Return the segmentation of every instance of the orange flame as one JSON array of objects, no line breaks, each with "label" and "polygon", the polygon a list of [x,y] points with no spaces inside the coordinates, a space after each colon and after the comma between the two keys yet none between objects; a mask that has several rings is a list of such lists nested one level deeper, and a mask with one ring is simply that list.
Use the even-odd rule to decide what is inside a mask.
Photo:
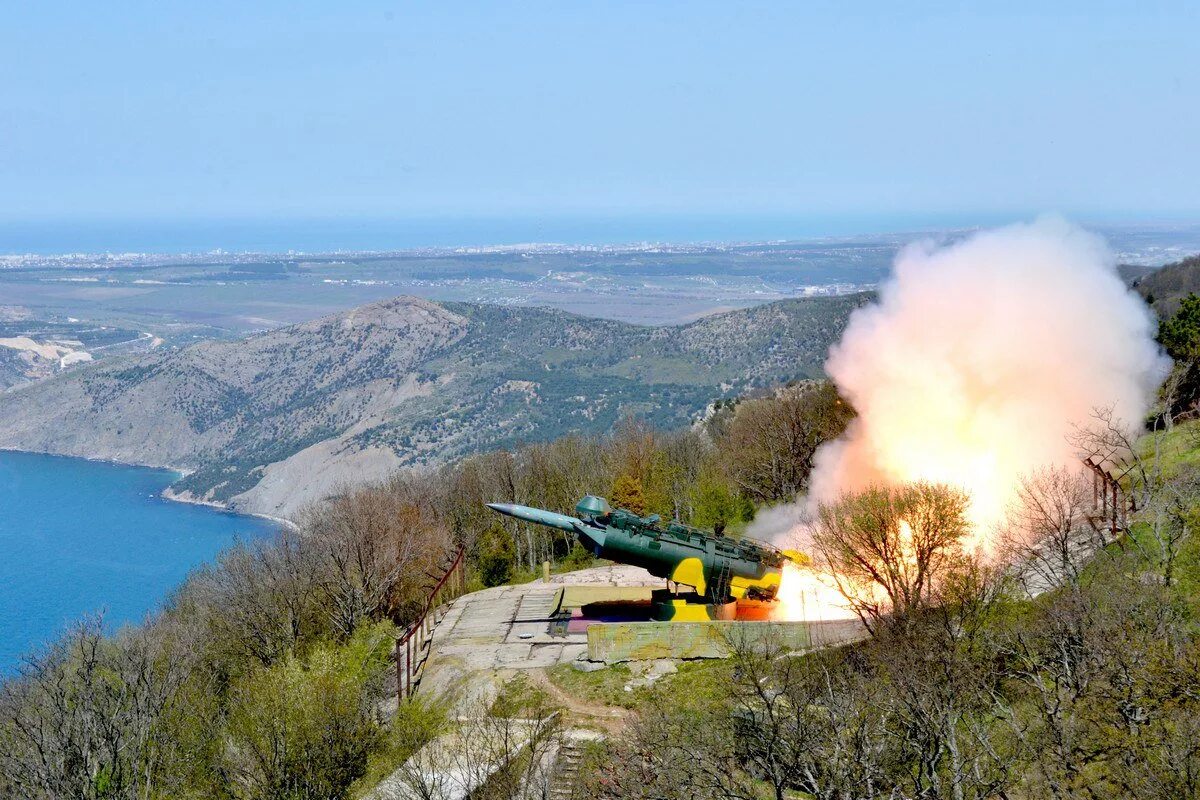
[{"label": "orange flame", "polygon": [[773,614],[774,619],[784,621],[824,621],[856,618],[856,614],[850,607],[831,576],[807,566],[802,566],[786,561],[783,567],[781,583],[777,596],[777,605]]}]

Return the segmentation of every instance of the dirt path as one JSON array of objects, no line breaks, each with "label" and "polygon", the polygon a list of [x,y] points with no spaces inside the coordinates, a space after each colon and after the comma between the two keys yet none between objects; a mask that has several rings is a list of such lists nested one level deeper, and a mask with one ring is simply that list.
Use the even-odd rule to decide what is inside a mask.
[{"label": "dirt path", "polygon": [[569,713],[581,722],[602,727],[607,733],[618,733],[623,730],[632,714],[628,709],[583,701],[566,693],[551,681],[545,669],[535,669],[526,671],[531,683],[547,692],[555,703],[562,705]]}]

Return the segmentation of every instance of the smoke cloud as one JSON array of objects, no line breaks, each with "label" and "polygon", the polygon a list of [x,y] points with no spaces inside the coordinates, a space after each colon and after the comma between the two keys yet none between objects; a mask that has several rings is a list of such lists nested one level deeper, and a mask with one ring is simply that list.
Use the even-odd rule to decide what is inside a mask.
[{"label": "smoke cloud", "polygon": [[[1095,407],[1113,405],[1117,418],[1139,421],[1170,364],[1153,341],[1154,322],[1146,306],[1118,277],[1115,261],[1101,238],[1057,218],[1045,219],[984,232],[951,244],[917,243],[899,253],[892,276],[881,288],[877,302],[854,313],[841,341],[831,350],[825,370],[860,414],[842,437],[821,447],[811,480],[808,509],[870,484],[926,480],[953,484],[971,492],[975,541],[986,549],[988,534],[1002,517],[1021,477],[1041,467],[1078,463],[1067,439],[1073,425],[1085,423]],[[775,530],[787,514],[778,510],[765,520]]]}]

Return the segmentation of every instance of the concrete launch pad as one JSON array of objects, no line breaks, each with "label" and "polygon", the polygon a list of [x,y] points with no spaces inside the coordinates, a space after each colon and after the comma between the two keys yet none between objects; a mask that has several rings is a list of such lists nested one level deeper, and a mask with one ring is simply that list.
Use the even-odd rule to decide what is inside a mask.
[{"label": "concrete launch pad", "polygon": [[623,619],[619,614],[603,619],[581,617],[580,608],[648,602],[653,589],[663,587],[663,581],[636,567],[616,565],[582,570],[522,585],[497,587],[465,595],[454,602],[434,632],[419,691],[425,696],[445,696],[456,691],[477,691],[479,673],[491,673],[501,682],[515,671],[546,668],[579,660],[606,663],[659,659],[719,658],[728,655],[728,643],[733,635],[760,640],[770,637],[788,649],[803,650],[845,643],[862,638],[864,631],[857,621],[819,622],[657,622]]}]

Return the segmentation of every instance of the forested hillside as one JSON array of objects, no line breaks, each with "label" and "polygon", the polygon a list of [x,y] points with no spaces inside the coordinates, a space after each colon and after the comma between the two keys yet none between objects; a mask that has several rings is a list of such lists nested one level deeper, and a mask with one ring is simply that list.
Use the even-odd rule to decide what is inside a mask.
[{"label": "forested hillside", "polygon": [[1169,317],[1177,311],[1183,298],[1192,293],[1200,292],[1200,254],[1164,266],[1134,281],[1133,286],[1147,301],[1161,317]]}]

